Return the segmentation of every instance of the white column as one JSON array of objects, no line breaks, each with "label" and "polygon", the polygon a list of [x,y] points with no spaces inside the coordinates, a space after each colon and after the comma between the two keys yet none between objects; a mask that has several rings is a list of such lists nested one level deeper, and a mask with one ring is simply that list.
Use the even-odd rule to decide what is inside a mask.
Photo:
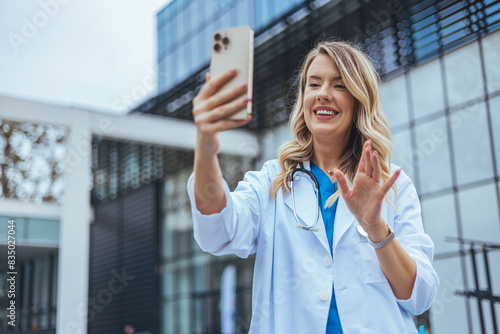
[{"label": "white column", "polygon": [[71,125],[66,147],[66,159],[64,177],[65,189],[60,228],[59,263],[57,301],[57,334],[87,334],[87,310],[88,288],[89,252],[90,194],[89,184],[91,149],[90,118],[90,113],[68,109],[66,113],[71,113]]}]

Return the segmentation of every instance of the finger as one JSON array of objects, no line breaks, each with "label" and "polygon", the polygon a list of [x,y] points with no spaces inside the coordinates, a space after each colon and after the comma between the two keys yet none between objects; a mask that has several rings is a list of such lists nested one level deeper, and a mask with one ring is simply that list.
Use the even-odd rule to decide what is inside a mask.
[{"label": "finger", "polygon": [[210,75],[209,76],[210,80],[202,87],[198,95],[201,99],[205,99],[211,96],[217,92],[221,87],[229,81],[235,76],[237,71],[235,68],[231,70],[227,71],[216,77],[212,79]]},{"label": "finger", "polygon": [[210,81],[210,72],[206,72],[205,75],[205,83],[209,83],[207,82]]},{"label": "finger", "polygon": [[220,121],[221,122],[214,123],[211,125],[209,130],[215,133],[216,132],[220,132],[242,126],[247,123],[251,121],[252,117],[250,114],[246,119],[240,120],[229,120],[231,119]]},{"label": "finger", "polygon": [[372,177],[373,168],[372,164],[371,153],[371,144],[370,141],[364,151],[365,159],[365,173],[370,177]]},{"label": "finger", "polygon": [[366,145],[366,141],[365,144],[363,146],[361,153],[361,158],[358,165],[358,169],[357,172],[365,172],[365,163],[364,152]]},{"label": "finger", "polygon": [[334,170],[334,174],[343,197],[347,196],[349,194],[350,190],[345,177],[341,170],[340,170],[336,168]]},{"label": "finger", "polygon": [[203,103],[203,110],[211,110],[221,105],[232,101],[246,93],[247,93],[248,89],[247,84],[244,84],[233,88],[229,90],[225,90],[221,92],[219,92],[212,96]]},{"label": "finger", "polygon": [[401,172],[402,168],[399,168],[391,177],[391,178],[384,183],[381,188],[383,191],[384,195],[386,194],[393,185],[399,176]]},{"label": "finger", "polygon": [[378,183],[380,183],[381,173],[380,167],[380,163],[378,158],[378,154],[377,151],[375,151],[371,154],[373,169],[373,178],[377,180]]},{"label": "finger", "polygon": [[250,100],[247,96],[243,99],[238,99],[220,106],[215,109],[211,112],[206,114],[206,121],[211,122],[215,122],[219,120],[227,118],[232,115],[246,107]]}]

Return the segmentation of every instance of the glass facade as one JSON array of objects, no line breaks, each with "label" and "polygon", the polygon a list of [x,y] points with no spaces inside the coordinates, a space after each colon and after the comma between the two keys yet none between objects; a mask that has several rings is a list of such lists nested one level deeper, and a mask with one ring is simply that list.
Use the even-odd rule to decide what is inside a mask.
[{"label": "glass facade", "polygon": [[[497,31],[457,49],[439,58],[432,60],[382,84],[384,109],[387,113],[397,151],[393,161],[413,173],[412,179],[417,186],[421,201],[423,218],[426,231],[432,238],[435,244],[435,267],[441,279],[441,284],[436,300],[430,310],[432,333],[464,333],[481,332],[476,300],[454,294],[455,290],[473,289],[474,279],[469,258],[461,259],[459,244],[445,241],[447,237],[460,237],[487,242],[500,243],[499,197],[498,166],[500,162],[499,148],[500,112],[500,86],[496,84],[500,68],[499,61],[494,65],[491,59],[500,55],[500,32]],[[500,272],[496,268],[492,273],[493,294],[499,295],[500,291]],[[500,252],[490,252],[490,268],[497,267]],[[478,261],[481,285],[485,288],[484,262]],[[486,326],[491,326],[489,303],[484,302]],[[496,304],[496,317],[500,320],[500,305]],[[487,332],[493,328],[487,327]]]},{"label": "glass facade", "polygon": [[[500,184],[499,179],[500,149],[500,89],[490,78],[499,73],[500,61],[495,65],[491,64],[492,55],[485,52],[500,54],[500,30],[470,43],[450,53],[429,61],[402,74],[382,83],[381,89],[383,106],[391,127],[395,149],[392,156],[393,162],[401,166],[414,182],[420,197],[425,230],[431,237],[435,245],[434,265],[442,282],[436,298],[430,310],[430,327],[426,324],[426,333],[472,333],[481,332],[477,300],[454,294],[458,290],[474,289],[474,278],[469,256],[462,257],[460,253],[468,250],[454,242],[447,241],[448,237],[457,237],[500,244]],[[480,73],[467,73],[467,78],[480,78],[469,86],[470,91],[465,98],[454,92],[462,84],[447,85],[448,81],[458,80],[457,73],[447,73],[456,69],[450,66],[455,62],[457,67],[465,67],[456,60],[457,54],[469,59],[476,57],[474,66],[465,68]],[[283,142],[291,139],[291,133],[286,125],[267,132],[263,137],[263,155],[259,164],[276,156],[276,150]],[[489,257],[493,294],[500,295],[500,251],[491,251]],[[482,301],[486,332],[492,332],[490,302]],[[486,289],[485,266],[482,256],[477,255],[480,287]],[[495,305],[496,318],[500,320],[500,304]]]},{"label": "glass facade", "polygon": [[[233,264],[236,268],[236,294],[235,317],[237,333],[248,333],[251,313],[251,290],[253,271],[254,255],[243,261],[233,256],[216,257],[203,252],[193,238],[191,210],[186,189],[186,184],[192,168],[186,168],[171,176],[164,182],[164,189],[161,201],[162,214],[161,223],[161,295],[162,333],[220,333],[221,323],[220,315],[221,301],[221,279],[223,271],[228,266]],[[255,169],[253,159],[227,156],[221,156],[220,161],[224,176],[232,190],[243,176],[243,171]]]},{"label": "glass facade", "polygon": [[5,228],[0,228],[0,250],[1,254],[7,254],[7,224],[2,223],[11,220],[15,220],[16,262],[16,289],[15,298],[17,311],[16,316],[16,327],[13,328],[7,324],[7,309],[10,298],[6,298],[9,290],[8,282],[9,272],[6,261],[0,264],[0,332],[16,332],[20,330],[27,333],[31,331],[41,331],[45,333],[55,333],[56,323],[57,288],[58,258],[59,230],[59,221],[54,220],[10,217],[0,216],[0,221]]},{"label": "glass facade", "polygon": [[172,88],[177,83],[185,79],[190,75],[207,66],[210,58],[210,44],[212,33],[217,29],[233,26],[250,25],[256,32],[304,1],[300,0],[280,0],[276,1],[258,0],[174,0],[157,14],[158,25],[157,29],[158,47],[158,91],[163,92]]},{"label": "glass facade", "polygon": [[[285,21],[289,24],[285,30],[262,28],[279,23],[275,19],[305,1],[185,1],[175,0],[158,14],[158,40],[159,92],[173,91],[165,100],[158,99],[158,105],[140,111],[190,120],[190,101],[203,80],[194,79],[177,91],[171,88],[208,66],[210,52],[209,45],[212,32],[217,28],[246,24],[253,26],[260,44],[256,43],[256,65],[254,97],[255,129],[262,141],[259,162],[238,163],[226,157],[221,160],[221,167],[232,189],[246,170],[259,169],[263,162],[276,157],[278,147],[292,136],[285,123],[290,111],[286,102],[277,108],[279,102],[291,97],[291,83],[300,57],[315,38],[339,36],[358,42],[373,58],[383,80],[381,92],[384,109],[388,117],[395,147],[393,162],[401,166],[414,182],[420,197],[425,228],[435,243],[435,267],[442,281],[435,301],[429,312],[415,320],[426,325],[426,333],[464,333],[480,332],[477,300],[455,294],[457,290],[474,289],[474,276],[464,246],[448,241],[448,236],[500,243],[500,112],[500,2],[487,0],[425,2],[421,1],[380,2],[372,1],[312,1]],[[163,333],[220,333],[220,290],[222,271],[234,263],[237,272],[236,333],[247,332],[250,317],[253,258],[242,261],[234,256],[214,257],[202,252],[194,240],[185,185],[188,177],[188,172],[179,171],[166,177],[163,200],[162,237],[162,305]],[[500,252],[491,252],[490,260],[493,294],[500,295]],[[487,303],[483,302],[487,321],[492,317]],[[485,266],[479,259],[478,270],[483,274]],[[307,20],[292,20],[301,12]],[[500,320],[500,305],[496,305],[495,313]],[[480,277],[481,288],[486,286],[484,275]],[[382,15],[388,15],[390,20],[380,22]]]}]

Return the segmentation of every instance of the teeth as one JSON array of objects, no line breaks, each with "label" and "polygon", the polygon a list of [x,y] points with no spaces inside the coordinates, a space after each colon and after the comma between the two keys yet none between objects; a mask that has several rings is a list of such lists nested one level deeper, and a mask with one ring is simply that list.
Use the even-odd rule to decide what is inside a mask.
[{"label": "teeth", "polygon": [[[315,113],[319,115],[334,115],[334,112],[329,110],[316,110]],[[338,112],[335,112],[335,114],[338,114]]]}]

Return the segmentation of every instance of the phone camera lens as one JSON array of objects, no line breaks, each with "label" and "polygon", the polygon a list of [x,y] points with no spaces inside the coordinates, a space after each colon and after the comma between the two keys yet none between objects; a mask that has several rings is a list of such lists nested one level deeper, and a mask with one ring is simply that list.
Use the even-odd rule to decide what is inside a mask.
[{"label": "phone camera lens", "polygon": [[214,50],[217,52],[219,52],[221,48],[220,43],[219,45],[218,43],[214,45]]},{"label": "phone camera lens", "polygon": [[221,38],[221,36],[218,32],[214,37],[215,41],[219,41]]},{"label": "phone camera lens", "polygon": [[229,38],[228,37],[224,37],[222,41],[223,44],[226,45],[229,43]]}]

